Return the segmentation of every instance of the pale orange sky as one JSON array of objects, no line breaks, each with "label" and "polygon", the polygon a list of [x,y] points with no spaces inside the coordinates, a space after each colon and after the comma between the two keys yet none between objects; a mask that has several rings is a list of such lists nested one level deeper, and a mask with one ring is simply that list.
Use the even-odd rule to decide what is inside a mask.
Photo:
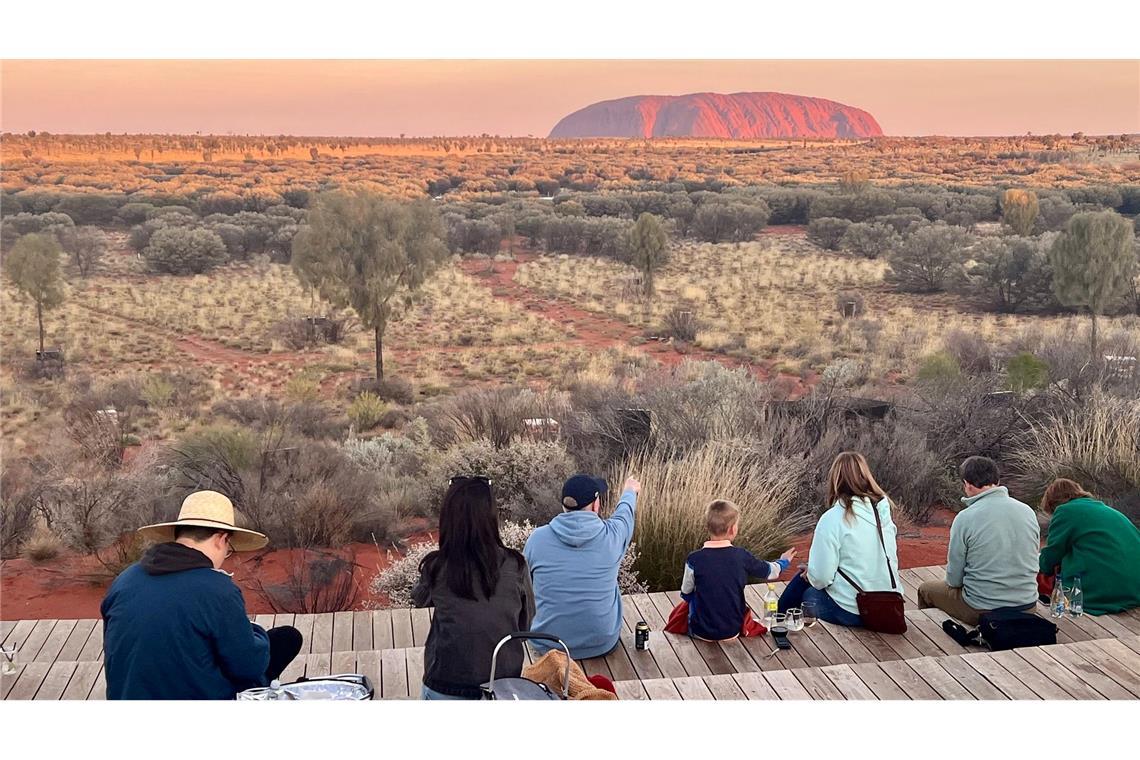
[{"label": "pale orange sky", "polygon": [[380,60],[7,60],[0,71],[0,129],[14,133],[33,129],[61,133],[209,133],[371,136],[416,136],[488,134],[545,136],[562,116],[596,101],[641,94],[673,95],[694,92],[777,91],[832,99],[871,112],[888,135],[1001,135],[1061,133],[1114,134],[1140,132],[1140,61],[1009,60],[776,61]]}]

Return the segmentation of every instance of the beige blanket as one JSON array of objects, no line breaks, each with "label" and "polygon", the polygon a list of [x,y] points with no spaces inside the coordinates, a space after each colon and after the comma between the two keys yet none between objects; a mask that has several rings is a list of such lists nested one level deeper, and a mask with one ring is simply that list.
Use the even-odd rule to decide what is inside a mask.
[{"label": "beige blanket", "polygon": [[[523,667],[522,676],[536,682],[545,684],[553,693],[561,694],[563,690],[566,660],[565,652],[552,650],[531,664]],[[585,673],[576,662],[571,661],[570,670],[569,695],[571,700],[618,700],[617,696],[610,692],[596,687],[588,681]]]}]

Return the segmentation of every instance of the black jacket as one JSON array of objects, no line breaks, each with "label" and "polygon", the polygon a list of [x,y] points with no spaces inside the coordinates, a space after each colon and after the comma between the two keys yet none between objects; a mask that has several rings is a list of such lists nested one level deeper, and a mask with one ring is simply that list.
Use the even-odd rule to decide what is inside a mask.
[{"label": "black jacket", "polygon": [[[528,630],[535,611],[530,576],[522,554],[505,549],[501,555],[499,581],[490,598],[484,597],[478,582],[474,583],[476,599],[467,599],[456,595],[448,588],[444,571],[440,567],[433,584],[423,573],[411,594],[417,607],[435,606],[435,610],[425,646],[424,684],[435,691],[453,696],[475,699],[481,696],[479,685],[488,681],[493,650],[498,642],[510,632]],[[505,645],[499,654],[496,677],[519,677],[523,662],[523,642]]]}]

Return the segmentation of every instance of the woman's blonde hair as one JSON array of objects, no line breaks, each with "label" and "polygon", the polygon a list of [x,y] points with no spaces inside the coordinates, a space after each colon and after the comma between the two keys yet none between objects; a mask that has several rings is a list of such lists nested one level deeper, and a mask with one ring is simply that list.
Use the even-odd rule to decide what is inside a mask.
[{"label": "woman's blonde hair", "polygon": [[1080,484],[1072,480],[1064,478],[1058,478],[1048,486],[1040,502],[1040,509],[1047,514],[1052,514],[1058,506],[1078,498],[1089,498],[1093,495],[1084,490]]},{"label": "woman's blonde hair", "polygon": [[882,499],[890,499],[875,479],[865,458],[859,452],[845,451],[836,456],[830,468],[828,479],[828,493],[826,507],[830,508],[837,503],[842,503],[845,510],[845,518],[850,519],[853,514],[853,498],[864,497],[870,500],[873,508]]}]

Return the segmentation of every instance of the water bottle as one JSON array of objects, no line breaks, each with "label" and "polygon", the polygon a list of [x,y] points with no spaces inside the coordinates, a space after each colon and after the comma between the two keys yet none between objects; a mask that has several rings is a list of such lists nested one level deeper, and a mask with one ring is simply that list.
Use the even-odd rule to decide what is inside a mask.
[{"label": "water bottle", "polygon": [[1064,617],[1066,610],[1065,596],[1063,586],[1063,579],[1058,572],[1054,578],[1054,583],[1052,592],[1050,598],[1050,616],[1054,618],[1060,618]]},{"label": "water bottle", "polygon": [[775,616],[778,610],[779,596],[773,583],[768,583],[764,599],[766,612],[765,626],[771,628],[775,620]]},{"label": "water bottle", "polygon": [[284,698],[282,691],[280,680],[272,680],[266,693],[266,700],[280,700]]},{"label": "water bottle", "polygon": [[1083,595],[1080,575],[1074,575],[1072,587],[1069,593],[1068,606],[1068,613],[1070,618],[1077,618],[1083,615]]}]

